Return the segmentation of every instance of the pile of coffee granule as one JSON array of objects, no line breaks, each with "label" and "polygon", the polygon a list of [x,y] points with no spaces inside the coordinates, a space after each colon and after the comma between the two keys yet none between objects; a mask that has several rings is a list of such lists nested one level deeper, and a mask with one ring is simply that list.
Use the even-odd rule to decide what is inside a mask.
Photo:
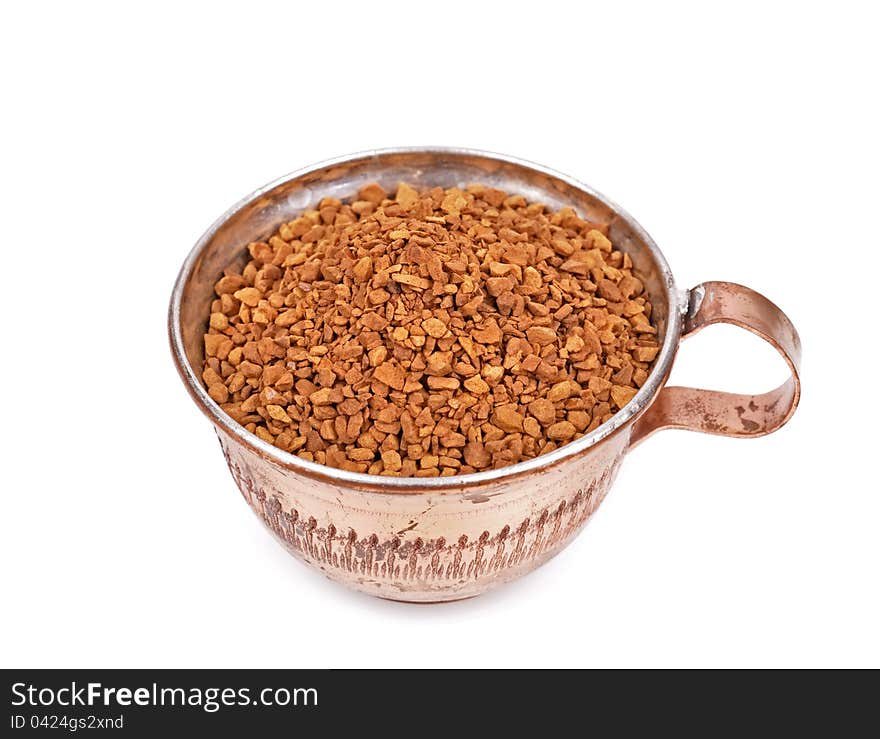
[{"label": "pile of coffee granule", "polygon": [[547,207],[482,185],[420,192],[403,183],[393,195],[371,183],[350,204],[329,198],[282,227],[270,239],[249,244],[250,260],[242,270],[230,267],[216,284],[205,348],[204,381],[212,398],[237,422],[277,448],[325,465],[363,473],[411,477],[456,475],[505,466],[544,454],[596,428],[626,404],[645,381],[659,349],[649,301],[628,255],[614,249],[604,225],[581,220],[570,207],[552,213]]}]

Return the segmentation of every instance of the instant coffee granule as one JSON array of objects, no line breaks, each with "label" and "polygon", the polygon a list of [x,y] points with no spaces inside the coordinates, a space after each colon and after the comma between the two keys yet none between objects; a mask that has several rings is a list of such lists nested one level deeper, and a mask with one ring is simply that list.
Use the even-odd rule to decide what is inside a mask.
[{"label": "instant coffee granule", "polygon": [[216,284],[205,347],[204,381],[210,395],[229,416],[262,439],[304,459],[355,472],[397,476],[447,476],[506,466],[549,452],[596,428],[624,406],[642,385],[659,350],[650,302],[627,254],[615,249],[603,224],[584,221],[569,207],[553,212],[544,205],[482,185],[420,192],[402,183],[393,196],[377,184],[369,184],[348,204],[329,198],[282,227],[269,239],[248,244],[250,259],[243,268],[230,266]]}]

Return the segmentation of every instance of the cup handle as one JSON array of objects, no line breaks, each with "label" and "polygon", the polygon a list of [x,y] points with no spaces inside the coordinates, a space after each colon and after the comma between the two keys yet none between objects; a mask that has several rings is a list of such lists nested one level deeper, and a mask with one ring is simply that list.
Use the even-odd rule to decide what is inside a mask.
[{"label": "cup handle", "polygon": [[690,337],[707,326],[717,323],[729,323],[750,331],[770,343],[784,357],[792,376],[778,388],[760,395],[745,395],[683,387],[667,387],[662,389],[654,402],[635,424],[630,442],[633,447],[655,432],[667,428],[677,428],[740,438],[757,437],[771,433],[787,422],[796,409],[800,396],[799,370],[801,358],[801,343],[797,332],[789,319],[776,305],[760,294],[744,286],[727,282],[712,281],[703,283],[689,291],[688,311],[684,318],[682,338]]}]

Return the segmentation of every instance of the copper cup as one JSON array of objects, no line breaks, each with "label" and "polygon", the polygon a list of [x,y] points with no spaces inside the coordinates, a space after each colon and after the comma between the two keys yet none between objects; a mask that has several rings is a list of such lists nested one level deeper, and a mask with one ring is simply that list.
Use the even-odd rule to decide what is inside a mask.
[{"label": "copper cup", "polygon": [[[708,282],[680,292],[660,249],[632,217],[604,196],[562,174],[512,158],[473,150],[421,148],[375,151],[326,162],[288,175],[250,194],[220,217],[199,240],[181,268],[170,302],[169,330],[174,362],[193,400],[214,425],[231,472],[247,504],[294,556],[346,586],[380,597],[413,602],[449,601],[477,595],[528,573],[556,554],[578,534],[606,495],[627,452],[653,432],[669,427],[740,437],[762,436],[779,428],[792,416],[799,399],[800,340],[794,326],[776,305],[747,287],[725,282]],[[209,397],[200,379],[204,334],[215,282],[225,267],[236,260],[245,263],[246,243],[264,237],[324,197],[349,198],[364,184],[376,181],[392,191],[400,181],[425,187],[484,183],[557,208],[569,205],[589,220],[609,223],[609,235],[616,247],[628,253],[650,296],[663,345],[647,381],[625,407],[597,429],[549,454],[501,469],[443,478],[390,478],[344,471],[309,462],[269,445],[237,424]],[[782,386],[758,396],[665,386],[680,340],[718,321],[732,323],[763,337],[783,355],[792,375]]]}]

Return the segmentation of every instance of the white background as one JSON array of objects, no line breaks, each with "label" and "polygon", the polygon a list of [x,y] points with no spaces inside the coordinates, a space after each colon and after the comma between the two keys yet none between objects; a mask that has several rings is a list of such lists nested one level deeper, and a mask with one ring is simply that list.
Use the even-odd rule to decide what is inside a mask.
[{"label": "white background", "polygon": [[[723,12],[711,4],[450,2],[173,4],[6,4],[0,14],[0,196],[4,244],[2,354],[3,481],[0,553],[3,568],[0,655],[5,667],[42,666],[405,666],[880,666],[877,449],[878,205],[877,23],[862,4],[736,3]],[[350,593],[295,562],[265,533],[234,487],[209,424],[193,404],[171,366],[164,315],[176,271],[196,238],[230,204],[270,179],[321,159],[368,148],[419,144],[470,146],[521,156],[570,173],[621,203],[655,236],[684,288],[711,278],[746,283],[779,303],[800,329],[805,349],[802,406],[788,427],[762,440],[741,441],[681,432],[663,432],[630,455],[608,500],[583,534],[550,564],[499,592],[458,604],[410,607]],[[769,347],[747,333],[725,327],[704,332],[680,351],[672,382],[747,392],[764,391],[784,379],[785,366]]]}]

